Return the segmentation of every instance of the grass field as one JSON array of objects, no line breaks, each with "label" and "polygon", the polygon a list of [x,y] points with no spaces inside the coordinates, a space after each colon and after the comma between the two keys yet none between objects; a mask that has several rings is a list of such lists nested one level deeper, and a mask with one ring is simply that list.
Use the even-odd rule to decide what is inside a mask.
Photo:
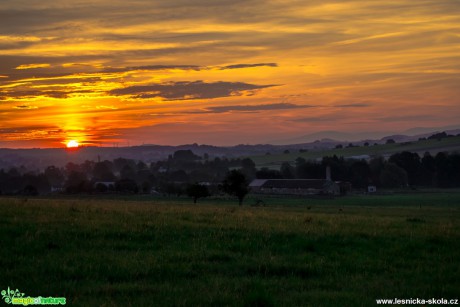
[{"label": "grass field", "polygon": [[319,149],[301,153],[297,152],[293,152],[286,154],[276,154],[256,156],[249,157],[256,163],[257,168],[266,167],[273,169],[279,169],[283,162],[288,162],[294,165],[295,159],[301,157],[310,160],[320,159],[325,156],[332,156],[334,155],[348,157],[364,155],[375,156],[388,156],[392,154],[404,151],[416,152],[423,156],[423,154],[427,151],[434,155],[441,151],[453,152],[454,151],[460,151],[460,136],[456,136],[439,140],[425,140],[406,143],[385,144],[354,147],[338,149],[327,149],[329,150]]},{"label": "grass field", "polygon": [[374,306],[376,298],[460,298],[460,192],[406,195],[370,196],[354,196],[329,200],[266,198],[267,207],[250,207],[251,199],[246,200],[247,206],[238,207],[236,202],[209,200],[193,205],[190,200],[161,200],[139,201],[100,199],[32,199],[0,198],[0,269],[0,289],[17,288],[27,296],[66,297],[70,306]]}]

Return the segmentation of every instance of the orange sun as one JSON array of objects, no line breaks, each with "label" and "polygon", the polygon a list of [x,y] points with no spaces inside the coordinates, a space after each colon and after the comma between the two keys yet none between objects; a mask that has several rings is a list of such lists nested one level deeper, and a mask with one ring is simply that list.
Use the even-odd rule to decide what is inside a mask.
[{"label": "orange sun", "polygon": [[79,143],[75,140],[71,140],[67,142],[67,148],[77,148],[79,147]]}]

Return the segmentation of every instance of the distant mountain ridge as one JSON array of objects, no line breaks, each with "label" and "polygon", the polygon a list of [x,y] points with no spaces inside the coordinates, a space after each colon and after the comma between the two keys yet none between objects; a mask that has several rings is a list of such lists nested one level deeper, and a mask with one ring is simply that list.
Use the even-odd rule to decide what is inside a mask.
[{"label": "distant mountain ridge", "polygon": [[413,141],[422,137],[426,137],[436,133],[443,132],[450,134],[456,135],[460,133],[460,125],[456,126],[451,126],[431,128],[423,128],[421,127],[408,129],[400,133],[390,132],[363,132],[353,133],[329,130],[327,131],[322,131],[309,134],[298,137],[287,139],[282,139],[269,141],[268,143],[276,145],[301,144],[313,142],[317,140],[327,140],[331,142],[336,142],[340,143],[347,142],[354,142],[371,141],[375,142],[385,140],[392,138],[396,141]]},{"label": "distant mountain ridge", "polygon": [[[397,134],[389,134],[376,138],[363,138],[356,141],[350,141],[355,134],[331,131],[320,132],[293,139],[291,144],[258,144],[254,145],[244,144],[226,147],[209,145],[189,144],[177,146],[159,145],[147,145],[128,147],[83,147],[73,151],[69,151],[64,148],[28,149],[14,149],[0,148],[0,169],[7,169],[11,167],[19,167],[23,165],[30,169],[43,169],[48,166],[53,165],[61,167],[70,162],[81,163],[85,161],[112,160],[120,157],[129,159],[140,160],[148,163],[166,159],[177,150],[190,150],[200,156],[208,155],[211,160],[217,157],[235,158],[239,157],[307,151],[315,151],[333,148],[340,144],[345,147],[350,143],[354,145],[375,144],[384,144],[389,139],[393,139],[398,143],[414,141],[444,131],[448,134],[456,135],[460,134],[460,128],[443,130],[438,128],[430,132],[415,135]],[[348,137],[348,140],[336,140],[334,136]],[[414,128],[420,131],[426,128]],[[305,141],[309,136],[311,141]]]}]

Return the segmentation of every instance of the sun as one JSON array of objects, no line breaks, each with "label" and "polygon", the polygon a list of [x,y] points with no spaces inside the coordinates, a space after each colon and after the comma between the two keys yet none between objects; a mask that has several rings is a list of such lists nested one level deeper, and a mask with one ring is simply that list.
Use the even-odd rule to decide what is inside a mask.
[{"label": "sun", "polygon": [[74,140],[69,140],[71,141],[68,141],[66,145],[67,145],[67,148],[78,148],[79,146],[79,145],[78,141]]}]

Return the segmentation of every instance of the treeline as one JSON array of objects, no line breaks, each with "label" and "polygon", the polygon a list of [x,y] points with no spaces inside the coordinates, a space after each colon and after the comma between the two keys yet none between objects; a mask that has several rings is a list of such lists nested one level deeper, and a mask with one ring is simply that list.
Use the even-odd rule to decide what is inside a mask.
[{"label": "treeline", "polygon": [[385,188],[428,187],[439,187],[443,188],[460,187],[460,154],[439,153],[434,156],[427,153],[420,157],[417,153],[405,152],[397,153],[386,159],[379,157],[368,160],[352,160],[337,156],[325,157],[320,161],[309,161],[299,157],[292,163],[284,162],[279,169],[256,169],[255,163],[249,158],[242,159],[210,158],[206,155],[202,157],[195,155],[191,150],[179,150],[164,161],[153,162],[149,165],[141,161],[119,158],[112,161],[87,161],[81,164],[69,163],[64,167],[49,166],[42,172],[34,172],[21,168],[12,168],[8,170],[0,170],[0,193],[12,195],[28,195],[47,194],[51,192],[72,194],[83,193],[125,193],[129,194],[146,193],[169,195],[208,195],[223,192],[222,187],[232,170],[236,170],[243,175],[242,186],[246,185],[253,179],[325,179],[327,166],[331,167],[331,180],[350,182],[354,189],[364,189],[369,185]]},{"label": "treeline", "polygon": [[167,160],[155,162],[148,165],[144,162],[131,159],[118,158],[112,161],[86,161],[80,164],[70,163],[61,168],[49,165],[43,172],[31,171],[24,168],[12,168],[8,170],[0,169],[0,193],[10,195],[30,195],[47,194],[51,192],[71,194],[84,193],[123,193],[127,194],[148,193],[157,193],[167,195],[184,195],[193,183],[201,183],[207,186],[210,193],[217,192],[218,185],[224,181],[230,170],[243,168],[248,162],[254,169],[250,171],[255,174],[255,166],[251,159],[230,159],[218,157],[211,159],[206,155],[202,157],[195,155],[191,150],[180,150],[169,156]]},{"label": "treeline", "polygon": [[264,168],[256,172],[257,178],[284,179],[292,178],[305,179],[310,179],[325,178],[325,170],[328,165],[331,169],[331,179],[335,181],[347,181],[351,183],[353,188],[363,189],[370,185],[384,188],[425,187],[434,187],[445,188],[460,187],[460,154],[456,153],[450,154],[441,152],[433,156],[427,152],[422,157],[417,154],[405,151],[391,155],[388,159],[378,157],[368,160],[357,160],[340,158],[336,156],[330,157],[323,157],[321,162],[307,161],[302,158],[297,158],[294,165],[284,162],[279,171]]}]

